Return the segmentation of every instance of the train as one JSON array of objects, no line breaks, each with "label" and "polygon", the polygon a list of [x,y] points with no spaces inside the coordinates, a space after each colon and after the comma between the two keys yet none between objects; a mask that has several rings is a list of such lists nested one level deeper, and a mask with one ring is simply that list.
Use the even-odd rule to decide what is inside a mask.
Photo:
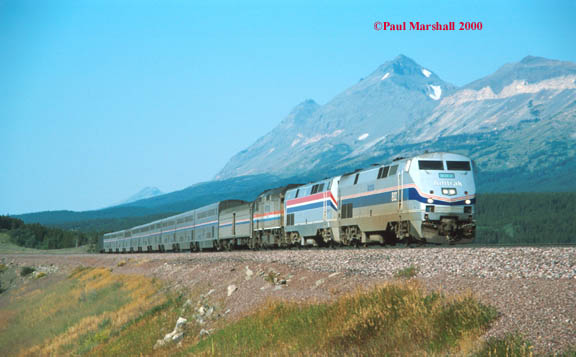
[{"label": "train", "polygon": [[408,158],[397,158],[387,164],[375,164],[367,168],[301,185],[293,184],[264,191],[252,202],[232,199],[217,202],[176,215],[120,231],[105,234],[100,240],[100,253],[164,252],[246,249],[279,248],[317,246],[356,246],[373,244],[394,245],[398,243],[413,244],[465,244],[474,241],[476,226],[474,218],[476,200],[474,167],[471,159],[461,154],[446,152],[424,153]]}]

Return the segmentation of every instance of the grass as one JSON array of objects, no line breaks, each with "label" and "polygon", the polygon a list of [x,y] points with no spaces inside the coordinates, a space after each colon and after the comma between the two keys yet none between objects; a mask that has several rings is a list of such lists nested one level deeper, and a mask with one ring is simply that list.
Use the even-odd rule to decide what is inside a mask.
[{"label": "grass", "polygon": [[88,253],[89,247],[88,245],[82,246],[75,248],[53,249],[50,250],[36,249],[18,246],[10,241],[10,236],[6,233],[0,232],[0,254],[79,254]]},{"label": "grass", "polygon": [[66,279],[41,288],[14,292],[8,305],[0,311],[0,355],[45,355],[84,354],[120,331],[143,314],[166,302],[165,294],[159,293],[160,286],[149,278],[112,274],[110,270],[101,268],[91,269],[78,269]]},{"label": "grass", "polygon": [[398,278],[409,279],[416,277],[418,273],[418,269],[415,265],[411,265],[407,267],[400,270],[396,272],[395,276]]},{"label": "grass", "polygon": [[479,351],[473,355],[477,357],[492,356],[508,356],[529,357],[533,356],[532,346],[530,342],[524,339],[524,337],[517,333],[515,334],[510,334],[500,338],[490,338],[484,343]]},{"label": "grass", "polygon": [[201,342],[187,349],[184,353],[219,355],[250,355],[291,354],[304,355],[315,354],[390,355],[462,353],[464,349],[469,349],[469,341],[481,335],[498,315],[493,308],[483,305],[469,295],[450,297],[435,293],[428,294],[415,282],[389,283],[370,291],[361,291],[341,298],[334,302],[303,305],[286,302],[271,302],[254,314],[227,326]]}]

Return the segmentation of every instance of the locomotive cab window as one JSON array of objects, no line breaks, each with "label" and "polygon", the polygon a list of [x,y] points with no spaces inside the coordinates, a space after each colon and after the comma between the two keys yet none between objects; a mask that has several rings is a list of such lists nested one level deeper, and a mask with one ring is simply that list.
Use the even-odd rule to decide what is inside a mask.
[{"label": "locomotive cab window", "polygon": [[317,184],[312,187],[311,194],[316,194],[314,193],[322,192],[323,190],[324,184]]},{"label": "locomotive cab window", "polygon": [[418,162],[420,171],[421,170],[444,170],[444,168],[443,161],[429,160],[419,160]]},{"label": "locomotive cab window", "polygon": [[378,174],[377,179],[381,179],[387,177],[390,168],[389,166],[385,166],[380,168]]},{"label": "locomotive cab window", "polygon": [[398,165],[395,165],[391,166],[389,171],[388,176],[392,176],[396,174],[398,167]]},{"label": "locomotive cab window", "polygon": [[447,170],[456,171],[470,171],[471,169],[470,162],[468,161],[446,161],[447,166]]}]

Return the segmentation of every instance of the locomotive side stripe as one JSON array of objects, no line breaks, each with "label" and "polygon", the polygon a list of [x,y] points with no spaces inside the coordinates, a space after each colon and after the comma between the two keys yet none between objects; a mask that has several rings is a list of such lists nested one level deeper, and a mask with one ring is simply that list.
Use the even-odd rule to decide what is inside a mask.
[{"label": "locomotive side stripe", "polygon": [[[392,201],[392,193],[398,191],[394,190],[385,192],[368,195],[365,195],[352,198],[343,199],[342,203],[345,204],[352,203],[354,207],[359,207],[390,203],[396,203],[399,199]],[[413,200],[423,203],[428,203],[426,197],[421,196],[415,188],[410,188],[402,190],[402,200],[406,201]],[[452,206],[465,205],[465,199],[459,199],[461,200],[450,202],[439,200],[435,200],[430,204]],[[475,198],[472,197],[470,205],[475,203]]]},{"label": "locomotive side stripe", "polygon": [[267,213],[254,214],[255,219],[256,218],[263,217],[271,215],[279,215],[283,212],[281,211],[276,211]]},{"label": "locomotive side stripe", "polygon": [[260,222],[261,221],[265,221],[279,219],[281,218],[281,215],[279,214],[275,215],[272,215],[265,217],[254,218],[255,223],[256,221]]},{"label": "locomotive side stripe", "polygon": [[[403,190],[410,189],[416,190],[421,197],[426,198],[426,200],[421,201],[425,203],[427,202],[427,198],[431,198],[436,201],[449,202],[457,202],[464,201],[467,199],[471,199],[475,198],[475,194],[452,198],[448,198],[424,193],[414,184],[406,184],[402,186]],[[401,186],[395,186],[377,190],[358,193],[345,196],[341,197],[343,201],[348,199],[357,198],[385,193],[395,192],[399,190]]]},{"label": "locomotive side stripe", "polygon": [[332,201],[333,205],[337,206],[338,204],[331,191],[323,192],[304,197],[288,200],[285,203],[287,207],[292,207],[296,206],[309,204],[314,202],[327,200]]},{"label": "locomotive side stripe", "polygon": [[[287,207],[286,209],[286,213],[289,214],[296,212],[313,209],[322,208],[324,205],[324,201],[318,201],[306,205],[302,205]],[[328,206],[335,210],[337,210],[336,206],[335,206],[331,200],[327,202]]]}]

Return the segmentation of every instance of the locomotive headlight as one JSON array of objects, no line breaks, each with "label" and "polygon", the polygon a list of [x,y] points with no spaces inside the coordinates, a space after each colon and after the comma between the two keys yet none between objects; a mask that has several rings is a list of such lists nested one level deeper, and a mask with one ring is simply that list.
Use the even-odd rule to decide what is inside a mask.
[{"label": "locomotive headlight", "polygon": [[465,199],[465,204],[471,204],[471,200],[467,199],[466,201]]},{"label": "locomotive headlight", "polygon": [[427,200],[428,203],[432,204],[434,202],[433,199],[429,198]]}]

